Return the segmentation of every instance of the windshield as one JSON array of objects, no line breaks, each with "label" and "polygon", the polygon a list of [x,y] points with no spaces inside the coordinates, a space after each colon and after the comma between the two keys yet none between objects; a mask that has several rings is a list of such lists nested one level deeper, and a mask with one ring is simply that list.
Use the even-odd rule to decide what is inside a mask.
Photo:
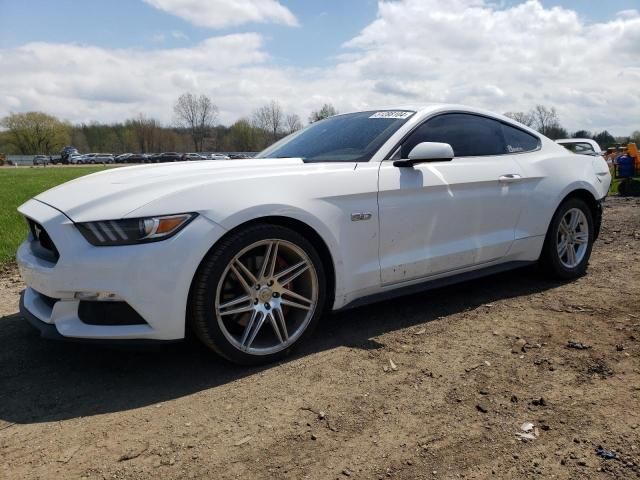
[{"label": "windshield", "polygon": [[312,124],[305,128],[279,141],[259,154],[256,158],[295,158],[300,157],[307,162],[360,162],[369,161],[373,155],[415,112],[411,111],[389,110],[385,111],[369,111],[335,116]]}]

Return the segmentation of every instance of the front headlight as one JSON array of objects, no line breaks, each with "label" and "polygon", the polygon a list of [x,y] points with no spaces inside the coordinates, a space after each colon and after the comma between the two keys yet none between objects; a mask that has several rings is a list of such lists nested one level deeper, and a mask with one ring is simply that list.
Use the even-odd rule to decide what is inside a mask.
[{"label": "front headlight", "polygon": [[169,238],[177,233],[196,217],[195,213],[182,214],[130,219],[110,220],[90,222],[76,223],[77,227],[88,242],[95,246],[105,246],[128,245],[153,242]]}]

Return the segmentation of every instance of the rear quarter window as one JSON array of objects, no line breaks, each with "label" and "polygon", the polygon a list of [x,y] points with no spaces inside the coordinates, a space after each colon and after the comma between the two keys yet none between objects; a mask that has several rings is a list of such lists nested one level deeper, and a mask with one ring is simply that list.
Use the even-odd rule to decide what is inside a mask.
[{"label": "rear quarter window", "polygon": [[506,146],[507,153],[515,153],[533,151],[540,148],[540,140],[535,136],[524,131],[506,124],[502,124],[502,128]]}]

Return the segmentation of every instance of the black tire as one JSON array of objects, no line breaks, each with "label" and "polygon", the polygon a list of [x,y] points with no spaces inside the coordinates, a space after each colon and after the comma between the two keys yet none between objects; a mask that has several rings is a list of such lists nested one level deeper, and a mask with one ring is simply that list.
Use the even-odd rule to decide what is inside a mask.
[{"label": "black tire", "polygon": [[[234,233],[217,244],[207,255],[196,272],[191,289],[188,308],[188,325],[203,344],[224,358],[234,363],[244,365],[256,365],[274,362],[286,356],[312,333],[322,314],[327,296],[327,284],[323,264],[315,248],[306,238],[293,230],[282,226],[267,224],[250,226]],[[287,348],[276,353],[265,355],[253,355],[242,351],[231,343],[225,336],[218,323],[214,303],[218,284],[227,266],[240,251],[256,242],[268,239],[277,239],[291,242],[306,253],[316,271],[318,283],[318,292],[317,301],[313,315],[306,328],[299,338]]]},{"label": "black tire", "polygon": [[[550,223],[545,239],[539,263],[543,270],[550,276],[557,279],[570,280],[583,276],[586,272],[594,241],[594,221],[592,212],[586,202],[579,198],[575,197],[566,200],[559,206]],[[559,233],[560,223],[565,216],[572,209],[579,209],[585,215],[588,226],[588,238],[586,250],[582,259],[574,268],[568,268],[561,260],[557,246],[557,237]]]}]

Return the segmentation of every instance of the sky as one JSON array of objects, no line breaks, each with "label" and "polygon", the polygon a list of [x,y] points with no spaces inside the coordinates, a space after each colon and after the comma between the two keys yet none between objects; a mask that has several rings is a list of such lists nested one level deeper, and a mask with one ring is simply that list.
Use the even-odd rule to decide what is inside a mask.
[{"label": "sky", "polygon": [[305,122],[310,112],[329,102],[342,112],[373,107],[441,102],[466,104],[500,112],[528,110],[538,104],[556,108],[562,124],[570,130],[608,131],[622,136],[640,128],[640,0],[308,0],[0,0],[0,117],[12,112],[41,110],[72,122],[118,122],[141,114],[169,125],[173,120],[173,104],[184,91],[209,95],[219,108],[219,122],[228,125],[273,99],[288,113],[297,113]]}]

